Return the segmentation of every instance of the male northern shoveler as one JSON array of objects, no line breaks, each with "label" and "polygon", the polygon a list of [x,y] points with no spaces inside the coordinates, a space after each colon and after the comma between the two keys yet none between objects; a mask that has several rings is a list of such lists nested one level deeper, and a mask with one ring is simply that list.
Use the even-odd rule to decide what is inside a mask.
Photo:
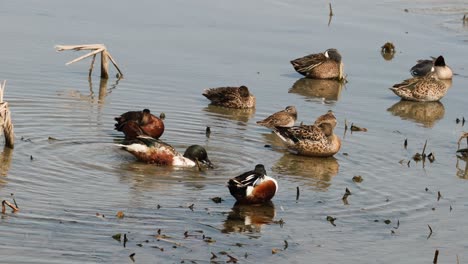
[{"label": "male northern shoveler", "polygon": [[341,80],[344,78],[343,69],[343,65],[341,56],[339,52],[335,49],[327,49],[324,53],[312,54],[299,58],[292,60],[291,63],[296,71],[301,74],[307,77],[321,79],[336,79]]},{"label": "male northern shoveler", "polygon": [[138,136],[137,140],[133,140],[130,144],[116,144],[117,146],[122,147],[135,156],[138,160],[152,164],[183,167],[194,167],[203,165],[212,168],[213,166],[205,149],[199,145],[195,145],[189,146],[183,155],[176,151],[174,147],[157,139],[146,136]]},{"label": "male northern shoveler", "polygon": [[440,80],[435,72],[432,72],[427,75],[422,77],[414,77],[410,79],[404,80],[402,83],[396,84],[390,89],[398,96],[405,100],[423,102],[438,101],[444,97],[451,85],[451,80]]},{"label": "male northern shoveler", "polygon": [[164,125],[163,121],[159,118],[151,114],[149,109],[145,109],[142,111],[130,111],[123,114],[118,117],[115,117],[114,120],[118,122],[115,125],[115,130],[122,131],[125,135],[125,139],[130,140],[136,139],[139,135],[144,135],[155,138],[159,138],[163,134],[164,130]]},{"label": "male northern shoveler", "polygon": [[417,77],[421,77],[426,75],[433,71],[435,72],[438,79],[442,80],[451,79],[453,75],[453,73],[450,67],[445,64],[444,56],[440,56],[436,58],[434,57],[430,57],[433,59],[429,60],[418,60],[416,65],[413,66],[410,71],[413,76]]},{"label": "male northern shoveler", "polygon": [[341,140],[333,131],[337,123],[336,118],[332,111],[328,111],[326,115],[319,116],[313,125],[308,125],[294,126],[290,128],[275,127],[273,131],[285,143],[289,150],[297,154],[306,156],[325,157],[332,156],[338,152],[341,146]]},{"label": "male northern shoveler", "polygon": [[246,86],[242,86],[238,87],[228,87],[210,88],[204,90],[203,95],[210,100],[212,105],[215,105],[224,107],[241,109],[248,108],[254,108],[256,103],[255,96],[251,94]]},{"label": "male northern shoveler", "polygon": [[290,127],[294,126],[295,122],[297,119],[297,111],[295,107],[296,106],[287,106],[285,109],[275,113],[266,118],[266,119],[259,121],[255,122],[259,125],[264,126],[269,128],[280,127]]},{"label": "male northern shoveler", "polygon": [[267,202],[271,200],[274,196],[278,189],[278,185],[277,181],[273,178],[266,175],[266,171],[263,164],[257,164],[254,170],[246,172],[236,177],[229,180],[227,185],[231,194],[239,203],[250,204],[258,204]]}]

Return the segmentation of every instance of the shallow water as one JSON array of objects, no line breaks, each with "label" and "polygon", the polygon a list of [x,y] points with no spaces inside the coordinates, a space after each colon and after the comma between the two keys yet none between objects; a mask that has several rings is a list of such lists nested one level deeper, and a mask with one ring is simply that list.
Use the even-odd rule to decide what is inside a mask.
[{"label": "shallow water", "polygon": [[[4,3],[0,12],[0,31],[2,38],[0,78],[8,80],[4,99],[10,103],[16,138],[15,150],[0,151],[0,198],[10,200],[12,192],[21,210],[14,214],[9,211],[1,217],[0,251],[4,263],[58,263],[131,262],[129,255],[133,253],[135,262],[209,262],[213,252],[217,257],[213,261],[229,261],[227,253],[242,262],[335,263],[429,263],[438,248],[441,263],[464,263],[468,259],[466,233],[468,172],[466,160],[456,159],[457,139],[465,127],[455,119],[468,118],[466,107],[468,80],[466,50],[468,28],[461,20],[468,7],[463,1],[404,1],[333,3],[334,15],[329,25],[328,4],[308,1],[247,1],[227,2],[199,1],[90,2],[34,1]],[[206,146],[215,169],[201,172],[152,166],[140,163],[114,145],[123,139],[123,135],[113,129],[113,117],[130,110],[146,108],[166,114],[164,140],[182,151],[192,143]],[[300,120],[308,124],[331,108],[340,122],[335,132],[343,138],[342,150],[333,158],[321,159],[296,156],[285,151],[281,143],[268,129],[257,126],[255,122],[288,105],[296,105]],[[409,77],[409,68],[419,59],[443,54],[456,74],[448,94],[438,103],[402,103],[387,87]],[[268,173],[278,179],[280,188],[271,205],[260,207],[237,207],[225,186],[227,179],[252,168],[258,163],[264,163]],[[289,63],[290,59],[331,48],[341,50],[349,83],[344,86],[301,79]],[[90,83],[87,77],[88,61],[64,66],[66,62],[83,53],[54,52],[54,44],[105,43],[126,77],[101,82],[96,71]],[[201,93],[204,88],[246,84],[257,97],[257,108],[251,111],[231,110],[210,106]],[[421,152],[427,139],[426,153],[435,153],[435,163],[407,163],[416,152]],[[379,49],[387,41],[394,42],[397,52],[392,60],[384,60]],[[344,133],[345,121],[366,128],[368,132]],[[126,234],[128,243],[118,242],[111,237],[118,233]],[[351,192],[346,206],[341,199],[347,187]],[[362,184],[351,181],[356,174],[364,177]],[[211,138],[205,138],[205,126],[211,126]],[[326,220],[327,216],[336,217],[335,226]],[[224,201],[216,205],[212,199],[220,196]],[[123,220],[116,217],[118,210],[125,213]],[[430,238],[428,224],[434,230]],[[301,194],[296,201],[297,186]],[[408,149],[402,146],[408,138]]]}]

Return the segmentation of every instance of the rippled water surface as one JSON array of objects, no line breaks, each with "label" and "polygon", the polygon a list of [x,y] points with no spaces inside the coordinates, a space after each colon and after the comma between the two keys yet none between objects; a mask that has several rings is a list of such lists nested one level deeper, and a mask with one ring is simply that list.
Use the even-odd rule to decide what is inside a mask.
[{"label": "rippled water surface", "polygon": [[[4,263],[59,263],[130,262],[147,263],[190,263],[225,262],[236,258],[239,263],[430,263],[437,248],[440,263],[467,262],[468,170],[467,160],[456,157],[457,140],[468,124],[456,123],[456,119],[468,119],[466,103],[468,96],[467,50],[468,28],[461,19],[468,10],[467,1],[401,1],[333,3],[334,17],[329,21],[328,3],[312,1],[177,1],[12,1],[3,3],[0,12],[0,79],[7,79],[5,99],[10,105],[16,135],[15,150],[0,149],[0,199],[12,201],[12,193],[21,211],[13,213],[9,209],[1,217],[0,252]],[[113,129],[113,118],[124,112],[145,108],[166,114],[164,140],[183,152],[191,143],[206,146],[215,169],[206,171],[158,167],[141,163],[113,144],[122,142],[123,135]],[[335,132],[344,140],[340,152],[328,160],[291,155],[269,130],[254,123],[288,105],[295,105],[299,113],[298,122],[310,123],[328,110],[333,110],[339,122]],[[409,77],[409,69],[418,59],[443,55],[456,74],[448,94],[438,103],[402,102],[387,88]],[[236,206],[225,185],[228,179],[253,168],[258,163],[265,164],[268,174],[277,178],[281,188],[271,203],[263,206]],[[311,53],[319,52],[332,47],[337,48],[343,56],[348,83],[344,86],[333,82],[302,79],[289,64],[289,60]],[[54,44],[105,43],[124,73],[125,79],[101,81],[96,71],[88,82],[89,60],[66,66],[65,62],[84,54],[79,52],[55,52]],[[204,88],[247,85],[257,97],[256,110],[229,110],[213,106],[200,94]],[[422,150],[427,139],[426,153],[435,154],[435,162],[413,162],[411,157]],[[394,42],[397,51],[393,59],[381,57],[380,48],[387,41]],[[345,123],[367,128],[368,132],[345,132]],[[342,199],[347,187],[351,192],[346,205]],[[358,174],[364,179],[360,184],[351,179]],[[206,126],[211,127],[211,137],[204,136]],[[222,197],[222,203],[213,203],[212,197]],[[327,215],[336,219],[333,226],[327,219]],[[111,236],[121,233],[121,242]],[[123,219],[116,216],[118,211],[124,211]]]}]

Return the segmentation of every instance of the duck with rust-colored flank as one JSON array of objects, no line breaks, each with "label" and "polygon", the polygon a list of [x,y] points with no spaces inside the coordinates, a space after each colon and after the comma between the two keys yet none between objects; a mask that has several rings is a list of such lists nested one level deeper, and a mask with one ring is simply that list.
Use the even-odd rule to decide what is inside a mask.
[{"label": "duck with rust-colored flank", "polygon": [[299,73],[305,76],[310,78],[323,79],[336,79],[340,80],[344,79],[342,58],[339,52],[335,49],[328,49],[322,53],[312,54],[299,58],[292,60],[291,63],[295,70]]},{"label": "duck with rust-colored flank", "polygon": [[276,193],[278,189],[278,185],[277,181],[273,178],[266,175],[266,171],[263,164],[257,164],[254,170],[246,172],[236,177],[229,180],[227,185],[231,194],[239,203],[248,204],[259,204],[269,202],[273,198]]},{"label": "duck with rust-colored flank", "polygon": [[139,160],[148,163],[164,166],[188,167],[203,166],[213,168],[212,164],[205,149],[199,145],[195,145],[189,146],[183,155],[176,151],[174,147],[158,139],[146,136],[138,136],[137,139],[127,144],[115,144],[118,146],[123,148],[132,154]]},{"label": "duck with rust-colored flank", "polygon": [[318,117],[313,125],[308,125],[294,126],[290,128],[275,127],[273,131],[286,145],[289,150],[298,155],[318,157],[327,157],[332,156],[340,150],[341,144],[341,140],[334,132],[337,122],[336,118],[331,110],[324,115]]},{"label": "duck with rust-colored flank", "polygon": [[113,119],[118,122],[115,125],[115,130],[123,132],[125,136],[125,139],[130,140],[136,139],[137,137],[142,135],[151,137],[155,138],[159,138],[163,134],[164,130],[164,122],[159,118],[151,114],[149,109],[145,109],[142,111],[130,111],[123,114]]},{"label": "duck with rust-colored flank", "polygon": [[445,80],[452,79],[453,73],[450,67],[446,65],[445,60],[443,56],[440,56],[436,58],[431,56],[431,60],[418,60],[416,65],[413,66],[410,70],[411,75],[418,77],[426,76],[428,73],[435,72],[437,77],[441,80]]},{"label": "duck with rust-colored flank", "polygon": [[266,118],[266,119],[259,121],[255,122],[259,125],[264,126],[269,128],[280,127],[290,127],[294,126],[295,122],[297,119],[297,111],[295,107],[296,106],[287,106],[285,109],[275,113]]},{"label": "duck with rust-colored flank", "polygon": [[210,100],[212,105],[222,106],[223,107],[241,109],[250,108],[254,108],[256,103],[255,96],[249,92],[248,87],[244,86],[238,87],[228,87],[210,88],[204,90],[203,95]]},{"label": "duck with rust-colored flank", "polygon": [[426,102],[438,101],[444,97],[451,85],[451,80],[440,80],[437,75],[434,71],[423,77],[414,77],[410,79],[405,80],[401,83],[393,85],[393,87],[388,89],[392,90],[397,96],[398,96],[405,100],[413,101]]}]

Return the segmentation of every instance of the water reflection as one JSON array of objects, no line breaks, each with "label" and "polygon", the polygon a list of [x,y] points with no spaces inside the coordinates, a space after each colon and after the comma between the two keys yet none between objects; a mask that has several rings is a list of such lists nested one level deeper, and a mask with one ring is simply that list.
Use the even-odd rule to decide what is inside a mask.
[{"label": "water reflection", "polygon": [[203,109],[203,111],[213,113],[223,117],[229,119],[246,123],[248,122],[250,118],[252,118],[255,113],[255,108],[245,109],[237,109],[227,108],[213,105],[209,105]]},{"label": "water reflection", "polygon": [[320,190],[326,191],[331,184],[331,180],[339,171],[339,164],[336,158],[332,157],[323,158],[317,157],[300,156],[287,153],[281,158],[276,163],[272,169],[274,172],[286,175],[290,175],[299,176],[306,179],[312,179],[312,181],[307,181],[306,184],[314,187]]},{"label": "water reflection", "polygon": [[334,80],[317,79],[305,78],[301,78],[294,83],[292,87],[289,91],[289,93],[293,93],[301,95],[308,98],[317,99],[324,99],[327,101],[335,101],[339,100],[342,88],[345,85],[341,82]]},{"label": "water reflection", "polygon": [[251,233],[257,233],[261,231],[261,227],[265,224],[268,224],[272,222],[275,216],[275,208],[273,203],[271,202],[265,204],[253,205],[235,204],[229,213],[223,225],[222,233],[228,233],[235,232],[242,233],[246,232]]},{"label": "water reflection", "polygon": [[5,146],[2,152],[0,152],[0,186],[2,186],[6,183],[4,180],[3,176],[7,176],[10,168],[12,159],[13,149],[6,147]]},{"label": "water reflection", "polygon": [[421,124],[425,127],[431,128],[436,122],[444,117],[445,111],[444,105],[440,101],[434,102],[418,102],[402,100],[387,109],[387,111],[391,112],[394,116],[398,116],[405,120],[410,120],[417,123]]},{"label": "water reflection", "polygon": [[[468,179],[468,157],[466,156],[457,155],[456,170],[457,170],[456,174],[459,178],[464,179]],[[463,169],[461,168],[460,163],[463,163],[464,161],[465,165]]]},{"label": "water reflection", "polygon": [[77,90],[73,90],[68,92],[67,95],[74,98],[78,98],[79,100],[88,101],[92,103],[98,102],[97,103],[101,106],[104,102],[105,97],[110,94],[112,90],[116,88],[120,80],[121,79],[116,79],[115,83],[108,88],[108,79],[102,78],[100,78],[99,85],[99,89],[97,99],[93,88],[93,83],[91,78],[89,78],[88,81],[89,89],[89,93],[88,95],[84,94]]}]

